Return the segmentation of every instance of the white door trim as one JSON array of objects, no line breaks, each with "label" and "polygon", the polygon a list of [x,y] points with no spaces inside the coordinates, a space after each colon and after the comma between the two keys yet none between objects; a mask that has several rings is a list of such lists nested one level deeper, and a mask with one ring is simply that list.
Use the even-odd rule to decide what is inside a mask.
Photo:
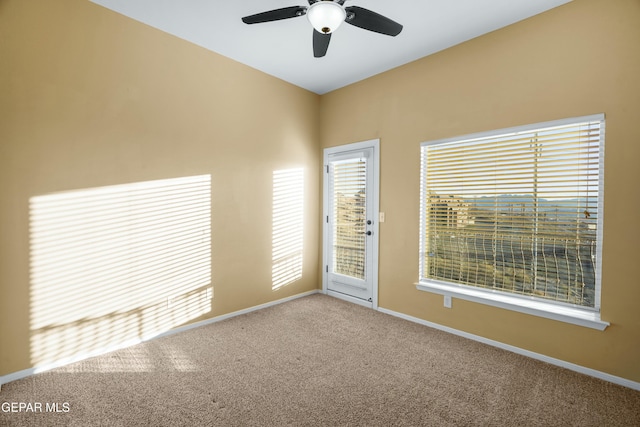
[{"label": "white door trim", "polygon": [[[329,295],[336,296],[340,298],[376,309],[378,308],[378,271],[379,249],[379,189],[380,181],[379,177],[380,167],[380,139],[374,139],[365,141],[324,149],[323,164],[323,238],[322,261],[322,292]],[[327,252],[331,249],[327,245],[329,229],[327,225],[327,219],[329,214],[329,197],[328,192],[329,184],[328,177],[329,156],[340,153],[344,153],[356,151],[364,149],[372,149],[373,153],[371,164],[373,168],[373,177],[372,188],[369,188],[372,199],[372,216],[374,219],[371,229],[373,232],[372,238],[373,250],[371,261],[373,265],[371,271],[372,301],[370,303],[329,291],[327,269],[329,256]]]}]

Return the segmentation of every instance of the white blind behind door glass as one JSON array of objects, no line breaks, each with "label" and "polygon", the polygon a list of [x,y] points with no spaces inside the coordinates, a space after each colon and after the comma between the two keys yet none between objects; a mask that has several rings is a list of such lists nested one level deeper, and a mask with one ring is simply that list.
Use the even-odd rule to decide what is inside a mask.
[{"label": "white blind behind door glass", "polygon": [[366,192],[366,182],[367,158],[358,158],[331,162],[330,166],[332,170],[330,183],[332,203],[333,208],[331,213],[333,226],[333,272],[365,280],[365,272],[366,246],[365,238]]}]

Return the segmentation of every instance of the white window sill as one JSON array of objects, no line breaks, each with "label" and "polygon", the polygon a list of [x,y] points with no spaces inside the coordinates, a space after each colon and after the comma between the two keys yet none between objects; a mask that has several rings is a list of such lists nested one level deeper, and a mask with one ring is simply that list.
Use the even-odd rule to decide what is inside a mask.
[{"label": "white window sill", "polygon": [[496,292],[464,286],[460,286],[431,282],[421,282],[415,285],[420,290],[493,306],[514,311],[595,329],[602,331],[611,324],[601,320],[598,312],[558,305],[537,300],[508,295],[500,292]]}]

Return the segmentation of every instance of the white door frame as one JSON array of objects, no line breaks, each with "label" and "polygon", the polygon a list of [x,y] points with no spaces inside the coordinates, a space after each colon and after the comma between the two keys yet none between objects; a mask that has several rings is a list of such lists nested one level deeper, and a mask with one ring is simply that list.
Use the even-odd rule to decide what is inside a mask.
[{"label": "white door frame", "polygon": [[[378,270],[379,248],[379,200],[380,142],[379,138],[365,141],[324,149],[323,164],[323,239],[322,262],[322,292],[329,295],[333,296],[374,309],[378,309]],[[328,193],[329,183],[329,155],[361,150],[372,149],[373,155],[370,164],[373,169],[373,180],[371,188],[367,188],[367,196],[372,198],[372,218],[373,223],[370,228],[373,233],[371,237],[373,250],[368,262],[372,262],[371,275],[372,297],[370,302],[328,290],[328,262],[330,249],[327,244],[330,230],[328,226],[329,208],[329,197]]]}]

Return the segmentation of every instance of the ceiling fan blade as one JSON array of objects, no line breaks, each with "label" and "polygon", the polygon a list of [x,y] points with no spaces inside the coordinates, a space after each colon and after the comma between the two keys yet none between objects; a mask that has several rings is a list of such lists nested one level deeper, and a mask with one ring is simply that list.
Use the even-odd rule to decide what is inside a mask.
[{"label": "ceiling fan blade", "polygon": [[292,6],[289,7],[273,10],[260,13],[248,16],[242,18],[242,21],[247,24],[253,24],[274,21],[297,17],[306,14],[307,6]]},{"label": "ceiling fan blade", "polygon": [[396,36],[402,31],[403,27],[402,25],[386,17],[369,10],[356,6],[345,7],[347,15],[345,22],[358,27],[371,31],[391,36]]},{"label": "ceiling fan blade", "polygon": [[331,37],[331,33],[325,34],[321,33],[314,29],[313,34],[313,45],[314,57],[319,58],[325,56],[328,48]]}]

